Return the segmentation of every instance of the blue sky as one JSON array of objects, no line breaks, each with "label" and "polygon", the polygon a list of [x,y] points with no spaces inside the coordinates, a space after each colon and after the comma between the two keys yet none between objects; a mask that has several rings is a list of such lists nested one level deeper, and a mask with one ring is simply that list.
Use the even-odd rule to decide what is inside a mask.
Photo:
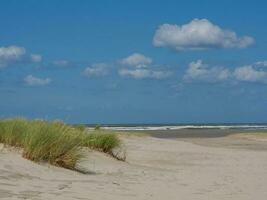
[{"label": "blue sky", "polygon": [[24,1],[4,0],[0,2],[0,117],[24,116],[30,118],[60,119],[72,123],[227,123],[266,122],[267,110],[267,2],[262,0],[248,1],[214,1],[210,0],[196,1],[174,1],[169,0],[159,1],[116,1],[106,0],[90,1],[74,0],[63,1],[55,0],[40,1],[28,0]]}]

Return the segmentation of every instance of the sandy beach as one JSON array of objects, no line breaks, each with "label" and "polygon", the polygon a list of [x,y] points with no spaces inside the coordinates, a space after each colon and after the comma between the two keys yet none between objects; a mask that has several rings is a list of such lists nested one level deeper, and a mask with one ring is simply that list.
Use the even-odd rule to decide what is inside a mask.
[{"label": "sandy beach", "polygon": [[0,200],[267,200],[267,25],[267,0],[251,1],[231,0],[215,1],[211,0],[129,1],[95,0],[45,0],[41,1],[33,0],[0,0],[0,17],[1,21],[0,46]]},{"label": "sandy beach", "polygon": [[0,199],[6,200],[17,199],[31,199],[35,200],[60,199],[69,200],[67,199],[118,200],[133,199],[148,200],[179,199],[188,200],[197,199],[202,200],[211,199],[222,200],[226,199],[241,200],[262,199],[266,198],[267,192],[266,188],[267,182],[267,141],[233,136],[199,138],[195,137],[181,138],[173,138],[139,137],[122,137],[127,153],[127,162],[122,162],[98,152],[88,152],[88,157],[78,166],[88,172],[85,174],[44,164],[37,164],[22,158],[19,152],[1,147],[0,156]]}]

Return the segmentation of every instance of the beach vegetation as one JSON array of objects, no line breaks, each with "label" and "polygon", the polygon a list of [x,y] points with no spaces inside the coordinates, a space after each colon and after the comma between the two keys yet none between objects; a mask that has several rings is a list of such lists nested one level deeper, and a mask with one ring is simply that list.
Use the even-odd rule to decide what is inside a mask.
[{"label": "beach vegetation", "polygon": [[113,134],[96,131],[92,133],[86,133],[83,128],[71,126],[59,121],[50,122],[42,120],[28,120],[21,118],[14,119],[8,119],[0,120],[0,143],[11,146],[21,148],[23,157],[36,162],[47,162],[53,165],[70,169],[75,169],[76,164],[85,156],[82,150],[85,147],[100,151],[112,155],[112,149],[119,147],[121,143],[117,135]]},{"label": "beach vegetation", "polygon": [[86,125],[82,124],[81,124],[74,125],[75,128],[81,131],[85,131],[86,129]]},{"label": "beach vegetation", "polygon": [[100,130],[101,128],[102,127],[98,124],[99,125],[96,125],[94,130]]},{"label": "beach vegetation", "polygon": [[89,147],[89,148],[101,151],[105,153],[112,154],[112,150],[115,148],[118,148],[121,144],[121,142],[117,134],[103,131],[94,131],[94,132],[87,134],[85,134],[83,140],[83,144],[85,147]]}]

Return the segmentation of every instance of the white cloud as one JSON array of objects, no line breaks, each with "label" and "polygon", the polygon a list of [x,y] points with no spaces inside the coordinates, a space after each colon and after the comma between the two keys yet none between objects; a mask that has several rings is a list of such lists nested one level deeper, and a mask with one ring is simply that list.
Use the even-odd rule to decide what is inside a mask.
[{"label": "white cloud", "polygon": [[246,65],[234,68],[233,70],[230,70],[224,67],[218,67],[216,66],[212,67],[206,64],[204,64],[202,60],[197,60],[199,61],[191,62],[188,67],[188,68],[185,73],[184,78],[185,81],[194,82],[192,81],[207,82],[221,82],[226,81],[249,82],[262,83],[267,84],[267,71],[265,67],[265,61],[260,61],[250,65]]},{"label": "white cloud", "polygon": [[239,67],[235,69],[233,74],[234,74],[235,79],[239,81],[256,82],[267,83],[267,71],[259,70],[255,69],[252,65],[249,65],[245,66]]},{"label": "white cloud", "polygon": [[254,64],[257,66],[261,66],[259,67],[263,66],[261,67],[267,67],[267,61],[259,61]]},{"label": "white cloud", "polygon": [[213,82],[218,82],[226,80],[229,78],[230,78],[231,74],[229,70],[222,67],[210,67],[209,65],[205,64],[204,64],[202,60],[198,60],[194,62],[192,62],[190,63],[188,68],[184,76],[184,79],[187,81],[193,81],[198,80],[196,81]]},{"label": "white cloud", "polygon": [[87,77],[98,76],[104,76],[108,74],[108,69],[106,68],[108,68],[107,64],[103,63],[96,63],[98,64],[94,64],[88,67],[84,70],[84,75],[89,76]]},{"label": "white cloud", "polygon": [[52,62],[54,66],[55,65],[61,67],[66,67],[70,65],[70,62],[66,60],[57,60]]},{"label": "white cloud", "polygon": [[159,47],[167,47],[173,49],[177,51],[188,50],[202,50],[212,48],[244,48],[254,43],[254,39],[248,36],[238,37],[236,33],[232,31],[223,29],[216,25],[212,24],[209,20],[205,19],[193,19],[190,23],[179,26],[180,25],[164,24],[157,29],[153,39],[154,46]]},{"label": "white cloud", "polygon": [[42,56],[38,54],[31,54],[30,57],[32,62],[41,62],[42,60]]},{"label": "white cloud", "polygon": [[42,60],[42,56],[37,54],[34,54],[28,55],[25,48],[24,47],[14,46],[9,46],[7,47],[0,47],[0,68],[3,68],[9,66],[13,64],[21,63],[25,63],[39,62]]},{"label": "white cloud", "polygon": [[51,83],[51,79],[49,78],[43,78],[45,79],[34,77],[33,75],[29,75],[25,77],[24,80],[26,84],[26,85],[31,86],[42,86],[47,85]]},{"label": "white cloud", "polygon": [[0,68],[3,68],[9,65],[10,64],[18,61],[21,60],[26,53],[26,52],[25,48],[21,47],[14,46],[10,46],[8,47],[0,47]]},{"label": "white cloud", "polygon": [[120,62],[122,65],[138,67],[143,67],[147,65],[152,63],[152,59],[143,55],[138,53],[135,53],[127,57],[122,59],[121,61],[120,59]]},{"label": "white cloud", "polygon": [[123,68],[118,71],[119,75],[123,77],[129,77],[137,79],[163,79],[169,77],[172,73],[169,71],[157,70],[151,69],[152,59],[143,55],[138,53],[135,53],[131,55],[121,60],[120,59],[120,64],[127,68]]},{"label": "white cloud", "polygon": [[131,77],[137,79],[163,79],[169,77],[171,74],[171,72],[167,71],[158,71],[147,69],[122,69],[120,70],[119,71],[119,75],[125,77]]}]

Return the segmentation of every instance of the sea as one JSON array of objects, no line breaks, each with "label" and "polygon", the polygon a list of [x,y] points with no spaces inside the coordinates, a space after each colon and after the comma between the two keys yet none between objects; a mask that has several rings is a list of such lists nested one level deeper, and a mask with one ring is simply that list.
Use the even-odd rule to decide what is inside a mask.
[{"label": "sea", "polygon": [[[172,130],[193,129],[197,130],[198,129],[206,129],[233,130],[267,130],[267,123],[256,123],[236,124],[232,124],[229,123],[225,124],[106,124],[100,125],[102,129],[112,130],[119,131],[157,131]],[[87,124],[86,126],[90,129],[94,129],[96,125],[97,124]]]}]

